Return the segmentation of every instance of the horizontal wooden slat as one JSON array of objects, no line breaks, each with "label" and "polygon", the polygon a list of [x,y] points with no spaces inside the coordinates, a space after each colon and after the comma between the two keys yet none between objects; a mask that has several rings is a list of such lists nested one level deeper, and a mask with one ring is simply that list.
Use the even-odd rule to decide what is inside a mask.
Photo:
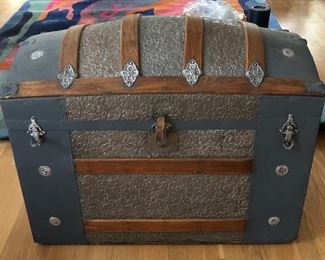
[{"label": "horizontal wooden slat", "polygon": [[178,173],[191,174],[195,173],[198,174],[203,173],[216,174],[225,173],[223,174],[232,173],[248,174],[252,172],[252,159],[247,158],[241,159],[166,159],[125,159],[120,158],[116,159],[75,159],[74,161],[77,174],[99,174],[122,173]]},{"label": "horizontal wooden slat", "polygon": [[195,87],[189,87],[183,77],[139,77],[133,88],[129,88],[125,87],[123,81],[119,78],[98,78],[76,79],[73,85],[67,89],[62,88],[57,81],[29,81],[21,82],[18,87],[18,91],[17,95],[10,96],[7,98],[21,97],[64,96],[89,95],[122,94],[138,94],[161,93],[196,93],[219,94],[236,94],[259,95],[320,95],[306,91],[303,81],[282,79],[266,78],[260,87],[251,87],[247,79],[243,77],[224,77],[202,76]]},{"label": "horizontal wooden slat", "polygon": [[84,226],[86,231],[104,232],[242,232],[245,230],[246,220],[242,218],[235,219],[86,219],[84,222]]}]

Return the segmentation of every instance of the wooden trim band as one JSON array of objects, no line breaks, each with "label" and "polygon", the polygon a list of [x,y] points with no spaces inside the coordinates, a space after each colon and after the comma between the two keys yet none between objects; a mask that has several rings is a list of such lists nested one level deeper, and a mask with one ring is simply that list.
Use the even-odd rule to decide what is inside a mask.
[{"label": "wooden trim band", "polygon": [[204,26],[204,22],[203,18],[199,16],[187,15],[185,17],[185,21],[184,26],[185,24],[184,32],[185,30],[184,45],[184,65],[183,63],[184,69],[188,63],[191,59],[193,59],[197,62],[198,66],[202,69],[203,61],[203,44]]},{"label": "wooden trim band", "polygon": [[93,175],[100,174],[125,173],[145,173],[190,174],[248,174],[252,172],[252,159],[248,158],[238,159],[217,159],[211,158],[195,159],[173,159],[165,158],[143,159],[115,158],[113,159],[75,159],[74,162],[77,175],[78,174],[84,175],[89,174]]},{"label": "wooden trim band", "polygon": [[65,34],[61,48],[60,58],[59,65],[59,71],[61,72],[64,70],[65,66],[69,64],[72,65],[73,69],[78,73],[79,61],[79,52],[80,40],[82,33],[82,32],[86,25],[84,24],[82,25],[77,25],[69,28]]},{"label": "wooden trim band", "polygon": [[21,82],[18,86],[18,91],[16,95],[9,96],[5,98],[14,98],[54,96],[77,96],[88,95],[92,96],[96,95],[117,94],[160,94],[164,93],[177,94],[181,94],[200,93],[222,95],[229,94],[258,95],[288,95],[311,96],[322,96],[321,94],[307,91],[303,81],[297,80],[278,79],[270,78],[265,78],[261,86],[257,88],[251,87],[249,83],[245,77],[225,77],[201,76],[195,88],[189,88],[187,82],[181,77],[139,77],[133,88],[126,88],[123,82],[118,78],[98,78],[76,79],[71,87],[64,90],[58,81],[29,81]]},{"label": "wooden trim band", "polygon": [[246,71],[253,62],[257,62],[265,72],[265,63],[264,50],[264,46],[262,34],[259,28],[256,24],[245,22],[243,22],[243,26],[245,34],[246,50],[246,61],[245,65],[246,69]]},{"label": "wooden trim band", "polygon": [[73,86],[66,90],[61,87],[57,81],[27,81],[19,83],[19,89],[17,97],[58,96],[85,95],[123,94],[160,93],[200,93],[223,94],[245,94],[260,95],[264,94],[287,95],[318,95],[320,94],[307,92],[303,81],[297,80],[276,79],[266,78],[260,88],[252,88],[244,77],[224,77],[224,78],[209,76],[202,76],[196,86],[196,88],[188,88],[182,77],[139,77],[135,87],[131,88],[126,88],[119,78],[100,78],[76,79]]},{"label": "wooden trim band", "polygon": [[121,21],[120,38],[120,53],[121,71],[123,68],[129,60],[132,60],[136,65],[138,69],[139,67],[139,35],[138,30],[139,14],[133,14],[135,15],[130,15],[123,17]]},{"label": "wooden trim band", "polygon": [[86,219],[84,222],[84,227],[86,231],[101,232],[241,232],[245,231],[246,221],[244,218],[232,219]]}]

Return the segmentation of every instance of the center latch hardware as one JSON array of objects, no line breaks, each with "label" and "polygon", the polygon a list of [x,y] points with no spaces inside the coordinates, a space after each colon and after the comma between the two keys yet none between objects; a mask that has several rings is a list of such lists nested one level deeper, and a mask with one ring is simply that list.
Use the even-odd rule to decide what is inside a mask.
[{"label": "center latch hardware", "polygon": [[147,147],[149,151],[156,152],[172,152],[177,151],[178,147],[178,137],[176,133],[171,132],[172,128],[172,124],[166,121],[166,118],[163,116],[159,116],[156,120],[154,124],[152,125],[152,129],[154,129],[154,133],[149,133],[148,138],[148,143]]},{"label": "center latch hardware", "polygon": [[172,125],[166,121],[165,117],[161,117],[163,116],[159,117],[158,118],[153,126],[153,127],[155,130],[155,139],[157,146],[164,147],[167,145],[167,134],[169,129],[171,129]]}]

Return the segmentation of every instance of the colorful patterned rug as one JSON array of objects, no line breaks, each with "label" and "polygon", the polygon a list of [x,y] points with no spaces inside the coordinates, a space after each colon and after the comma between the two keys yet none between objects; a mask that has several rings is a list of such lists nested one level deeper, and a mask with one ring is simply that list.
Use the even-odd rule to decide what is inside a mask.
[{"label": "colorful patterned rug", "polygon": [[[133,13],[140,13],[144,15],[181,15],[185,5],[194,0],[143,0],[139,1],[129,0],[27,0],[21,7],[4,25],[0,30],[0,84],[5,82],[5,78],[17,52],[19,44],[30,36],[46,32],[56,31],[65,29],[77,24],[90,24],[117,19],[125,15]],[[242,12],[253,0],[227,0],[237,11]],[[2,116],[0,111],[0,138],[8,135],[3,126]],[[273,15],[270,22],[270,28],[281,28]],[[259,2],[264,0],[255,0]]]}]

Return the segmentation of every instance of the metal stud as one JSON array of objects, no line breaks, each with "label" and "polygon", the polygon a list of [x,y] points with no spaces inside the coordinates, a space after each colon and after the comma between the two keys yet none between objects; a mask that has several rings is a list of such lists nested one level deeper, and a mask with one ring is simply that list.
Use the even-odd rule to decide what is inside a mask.
[{"label": "metal stud", "polygon": [[272,226],[278,225],[280,222],[280,218],[276,216],[273,216],[268,219],[268,224]]},{"label": "metal stud", "polygon": [[193,59],[191,59],[186,66],[182,71],[183,76],[187,79],[186,80],[190,86],[194,86],[197,82],[199,78],[202,73],[202,72],[196,61]]},{"label": "metal stud", "polygon": [[72,84],[75,78],[77,78],[77,74],[74,69],[72,65],[71,64],[67,64],[69,65],[66,65],[63,71],[58,74],[58,79],[62,87],[66,89],[70,87]]},{"label": "metal stud", "polygon": [[262,68],[257,62],[253,62],[249,67],[245,74],[247,78],[248,78],[250,82],[254,87],[258,87],[262,82],[264,78],[265,73],[264,72]]},{"label": "metal stud", "polygon": [[283,176],[287,175],[289,170],[287,166],[285,165],[280,165],[276,167],[275,171],[278,176]]},{"label": "metal stud", "polygon": [[123,78],[124,82],[125,83],[127,87],[132,87],[137,78],[139,74],[139,72],[137,68],[135,63],[131,60],[129,60],[120,73],[121,77]]},{"label": "metal stud", "polygon": [[39,166],[38,170],[40,175],[44,177],[47,177],[52,175],[52,169],[48,166]]},{"label": "metal stud", "polygon": [[49,218],[49,223],[54,226],[59,226],[61,224],[61,220],[57,217],[53,217],[53,216]]},{"label": "metal stud", "polygon": [[34,51],[30,56],[31,59],[34,60],[38,59],[44,56],[44,51],[40,50],[36,50],[38,51]]},{"label": "metal stud", "polygon": [[291,49],[287,48],[283,48],[285,49],[282,49],[282,54],[287,57],[289,58],[293,58],[295,56],[295,52]]}]

